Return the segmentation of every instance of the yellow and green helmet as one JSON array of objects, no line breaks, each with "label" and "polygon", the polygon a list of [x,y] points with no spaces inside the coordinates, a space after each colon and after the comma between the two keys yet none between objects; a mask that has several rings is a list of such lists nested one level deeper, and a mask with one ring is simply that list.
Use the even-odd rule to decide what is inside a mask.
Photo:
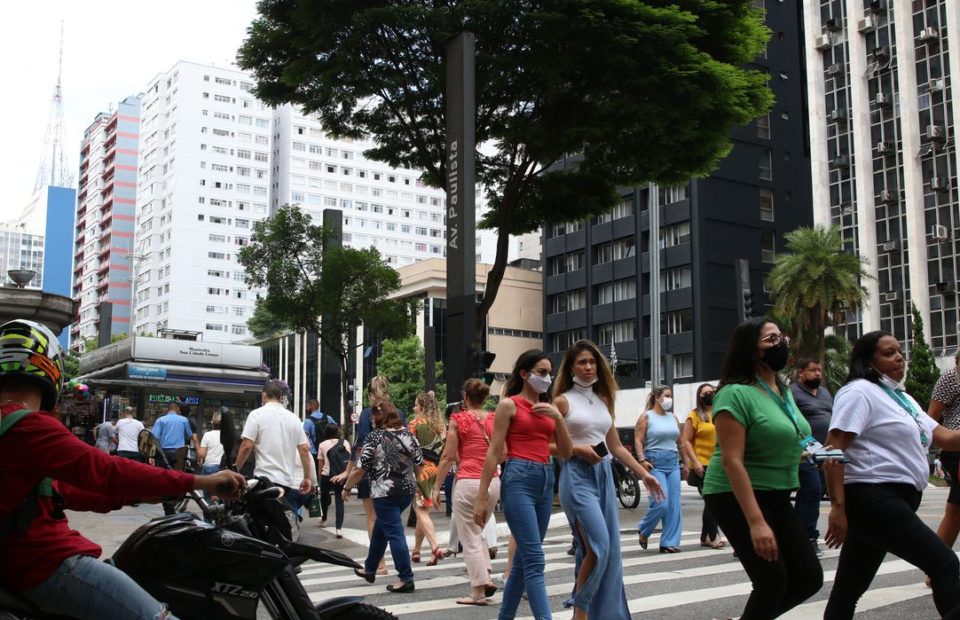
[{"label": "yellow and green helmet", "polygon": [[22,378],[42,388],[43,394],[41,406],[43,410],[53,411],[59,398],[63,385],[63,354],[60,344],[50,329],[36,322],[23,319],[17,319],[0,325],[0,386]]}]

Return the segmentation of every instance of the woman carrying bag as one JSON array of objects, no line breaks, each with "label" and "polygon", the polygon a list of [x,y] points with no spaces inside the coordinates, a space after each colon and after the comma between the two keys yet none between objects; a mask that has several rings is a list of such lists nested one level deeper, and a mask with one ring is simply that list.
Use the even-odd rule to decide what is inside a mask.
[{"label": "woman carrying bag", "polygon": [[[716,430],[713,420],[712,405],[716,390],[711,384],[703,384],[698,387],[696,395],[697,406],[688,416],[684,424],[681,437],[684,458],[688,469],[687,484],[696,487],[702,498],[704,477],[708,465],[716,446]],[[702,513],[702,526],[700,540],[701,546],[717,549],[723,548],[726,543],[719,535],[719,528],[708,507],[704,505]]]},{"label": "woman carrying bag", "polygon": [[432,505],[433,490],[437,485],[437,468],[442,450],[445,431],[444,421],[435,397],[432,393],[421,392],[417,395],[413,409],[415,416],[408,426],[409,432],[417,438],[424,455],[424,464],[418,475],[417,485],[418,489],[414,501],[414,509],[416,518],[415,539],[411,558],[414,563],[420,563],[420,548],[425,537],[431,549],[431,559],[427,562],[427,566],[435,566],[443,557],[443,552],[437,544],[435,529],[429,510]]}]

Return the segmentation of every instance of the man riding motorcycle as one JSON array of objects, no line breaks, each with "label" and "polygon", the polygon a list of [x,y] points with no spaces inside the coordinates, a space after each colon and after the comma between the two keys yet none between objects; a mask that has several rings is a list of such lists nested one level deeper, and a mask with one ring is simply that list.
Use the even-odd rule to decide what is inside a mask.
[{"label": "man riding motorcycle", "polygon": [[0,326],[0,516],[0,585],[25,597],[45,613],[78,618],[172,618],[167,609],[125,574],[109,564],[96,560],[102,549],[69,527],[64,509],[106,512],[143,499],[179,495],[192,489],[217,493],[221,497],[236,497],[246,481],[236,472],[222,471],[210,476],[197,476],[158,468],[108,455],[82,442],[49,413],[55,408],[63,386],[63,368],[61,347],[49,329],[30,320],[13,320]]}]

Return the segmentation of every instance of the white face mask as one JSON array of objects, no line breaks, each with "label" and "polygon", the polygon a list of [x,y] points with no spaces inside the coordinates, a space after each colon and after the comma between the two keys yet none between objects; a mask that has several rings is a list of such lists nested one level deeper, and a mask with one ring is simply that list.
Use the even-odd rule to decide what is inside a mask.
[{"label": "white face mask", "polygon": [[664,397],[661,401],[661,406],[664,411],[668,412],[672,410],[673,406],[673,402],[672,398],[668,397]]},{"label": "white face mask", "polygon": [[580,378],[574,374],[572,380],[576,385],[583,387],[589,387],[593,385],[598,382],[598,377],[595,377],[590,380],[585,380]]},{"label": "white face mask", "polygon": [[543,377],[537,374],[531,373],[528,376],[527,381],[537,394],[542,394],[548,391],[551,384],[552,380],[549,376]]},{"label": "white face mask", "polygon": [[[897,391],[904,391],[904,385],[903,381],[899,382],[894,380],[884,373],[880,373],[879,380],[881,384],[887,387],[892,390]],[[877,371],[878,373],[881,371]]]}]

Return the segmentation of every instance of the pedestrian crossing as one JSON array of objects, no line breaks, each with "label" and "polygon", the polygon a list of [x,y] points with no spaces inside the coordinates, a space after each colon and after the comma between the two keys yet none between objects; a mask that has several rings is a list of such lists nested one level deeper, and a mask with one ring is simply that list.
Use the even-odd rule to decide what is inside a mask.
[{"label": "pedestrian crossing", "polygon": [[[699,532],[684,531],[681,542],[682,554],[658,554],[658,534],[651,535],[648,551],[639,547],[635,531],[624,529],[621,533],[622,561],[629,608],[634,618],[732,618],[739,614],[751,589],[749,581],[729,547],[718,550],[699,546]],[[502,592],[498,592],[487,607],[459,606],[455,600],[468,592],[469,584],[462,558],[449,558],[432,567],[414,563],[416,592],[408,595],[389,594],[383,588],[397,579],[388,552],[387,562],[392,574],[371,585],[359,579],[348,569],[319,564],[304,565],[300,578],[314,602],[340,596],[366,596],[366,602],[382,607],[401,618],[424,620],[455,618],[493,619],[497,617]],[[917,610],[916,617],[936,617],[929,589],[923,586],[923,577],[917,569],[893,556],[888,556],[874,581],[874,586],[864,597],[858,607],[858,617],[874,617],[881,610],[911,602]],[[565,553],[571,542],[566,522],[558,519],[553,523],[544,544],[546,560],[545,578],[554,619],[565,620],[572,617],[572,610],[564,610],[562,605],[574,586],[574,558]],[[823,559],[825,587],[809,601],[782,617],[791,619],[821,617],[834,576],[839,551],[825,550]],[[506,562],[507,538],[501,535],[499,556],[492,562],[494,574],[502,573]],[[532,620],[527,602],[522,600],[517,618]]]}]

